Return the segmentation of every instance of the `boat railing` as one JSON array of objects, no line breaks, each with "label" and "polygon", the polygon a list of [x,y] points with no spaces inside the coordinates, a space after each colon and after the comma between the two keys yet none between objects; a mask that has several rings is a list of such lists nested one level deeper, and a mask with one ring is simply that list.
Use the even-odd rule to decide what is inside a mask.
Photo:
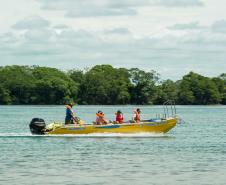
[{"label": "boat railing", "polygon": [[[169,101],[164,102],[163,107],[164,111],[164,115],[162,116],[165,120],[166,119],[170,117],[174,118],[176,119],[178,124],[182,124],[187,123],[186,121],[181,118],[181,117],[177,115],[177,111],[175,103],[175,101],[171,100],[167,100]],[[161,118],[160,116],[159,118]]]},{"label": "boat railing", "polygon": [[176,108],[175,101],[171,100],[167,100],[167,101],[163,103],[163,107],[164,113],[163,118],[167,119],[166,118],[172,117],[176,118],[177,116],[177,112]]}]

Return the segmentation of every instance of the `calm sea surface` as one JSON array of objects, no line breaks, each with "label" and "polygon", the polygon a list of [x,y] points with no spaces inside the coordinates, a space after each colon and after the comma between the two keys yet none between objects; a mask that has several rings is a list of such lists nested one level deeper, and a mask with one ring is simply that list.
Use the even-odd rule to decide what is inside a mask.
[{"label": "calm sea surface", "polygon": [[[131,135],[113,134],[99,134],[84,136],[32,136],[29,131],[28,124],[33,117],[40,117],[45,119],[48,123],[54,121],[63,121],[64,117],[65,111],[63,106],[0,106],[0,185],[8,184],[12,185],[16,184],[31,185],[46,184],[63,185],[82,184],[86,185],[90,184],[101,185],[109,184],[120,185],[147,185],[158,184],[165,185],[226,185],[226,106],[177,106],[178,114],[186,123],[179,125],[166,134],[135,134]],[[118,108],[122,110],[126,119],[131,119],[132,111],[135,107],[129,106],[80,106],[74,108],[77,115],[87,122],[92,122],[95,118],[95,112],[100,109],[104,111],[109,120],[114,118],[114,113]],[[143,119],[154,118],[156,113],[162,113],[162,106],[142,106]]]}]

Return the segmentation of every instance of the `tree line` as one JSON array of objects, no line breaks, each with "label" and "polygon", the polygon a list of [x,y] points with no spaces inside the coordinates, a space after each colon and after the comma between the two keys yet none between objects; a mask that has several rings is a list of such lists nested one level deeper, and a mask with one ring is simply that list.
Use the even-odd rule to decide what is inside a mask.
[{"label": "tree line", "polygon": [[226,104],[226,74],[222,74],[217,77],[211,78],[192,72],[185,75],[182,79],[177,81],[167,80],[161,80],[158,73],[154,71],[144,71],[137,68],[125,69],[127,68],[115,68],[110,65],[97,65],[90,69],[85,71],[76,69],[65,72],[54,68],[34,66],[18,66],[15,65],[11,66],[0,67],[0,104],[5,105],[20,105],[58,105],[70,102],[83,105],[118,105],[135,104],[144,105],[161,104],[168,100],[174,100],[176,104],[187,105],[195,105]]}]

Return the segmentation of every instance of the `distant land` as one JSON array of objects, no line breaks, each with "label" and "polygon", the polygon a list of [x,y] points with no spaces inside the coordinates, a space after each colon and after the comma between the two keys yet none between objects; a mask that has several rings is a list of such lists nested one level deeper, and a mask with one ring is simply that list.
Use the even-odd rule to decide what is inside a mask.
[{"label": "distant land", "polygon": [[135,68],[128,69],[124,68],[115,68],[110,65],[97,65],[88,70],[80,70],[76,69],[65,72],[55,68],[34,66],[22,66],[14,65],[8,66],[0,67],[0,105],[61,105],[65,103],[70,102],[82,105],[126,105],[130,104],[135,105],[157,105],[162,104],[169,99],[174,100],[177,105],[206,105],[221,104],[226,105],[226,73],[220,74],[216,77],[212,78],[203,76],[193,72],[184,75],[182,79],[175,81],[169,80],[162,80],[156,71],[146,71]]}]

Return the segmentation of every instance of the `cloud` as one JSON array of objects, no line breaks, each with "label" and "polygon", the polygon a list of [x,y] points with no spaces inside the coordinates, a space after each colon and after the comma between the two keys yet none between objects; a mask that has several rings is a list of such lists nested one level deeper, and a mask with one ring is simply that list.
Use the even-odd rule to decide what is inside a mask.
[{"label": "cloud", "polygon": [[98,8],[94,9],[90,8],[92,7],[88,7],[82,11],[81,10],[80,8],[76,10],[71,11],[71,10],[66,13],[66,16],[69,17],[85,17],[102,16],[122,16],[126,15],[128,16],[132,16],[137,14],[137,11],[135,9],[129,8],[105,8],[107,9],[103,8],[99,9]]},{"label": "cloud", "polygon": [[198,0],[151,0],[152,4],[155,5],[163,6],[168,7],[197,7],[202,6],[205,4],[202,1]]},{"label": "cloud", "polygon": [[221,20],[214,22],[211,27],[212,29],[212,31],[219,33],[226,33],[226,20]]},{"label": "cloud", "polygon": [[214,24],[208,26],[204,26],[200,25],[200,23],[196,21],[194,22],[178,24],[175,24],[166,28],[170,29],[168,30],[177,31],[201,31],[212,32],[220,34],[225,34],[226,32],[226,20],[222,19],[223,20],[219,20],[212,23]]},{"label": "cloud", "polygon": [[118,27],[118,28],[111,29],[109,30],[105,30],[104,33],[107,34],[119,34],[123,35],[130,34],[130,31],[126,28],[122,27]]},{"label": "cloud", "polygon": [[138,0],[83,0],[63,0],[65,1],[59,0],[36,0],[41,4],[41,8],[45,10],[57,10],[64,11],[66,16],[69,17],[89,17],[112,16],[133,16],[137,14],[138,14],[138,8],[143,7],[151,6],[174,7],[190,7],[199,6],[197,7],[203,6],[203,2],[199,0]]},{"label": "cloud", "polygon": [[68,26],[64,24],[60,24],[56,25],[52,28],[59,29],[69,29],[69,26]]},{"label": "cloud", "polygon": [[168,27],[168,29],[173,30],[198,30],[204,28],[204,26],[202,26],[198,23],[200,22],[189,22],[191,23],[177,24],[176,24],[172,26]]},{"label": "cloud", "polygon": [[104,16],[116,16],[129,15],[129,16],[137,14],[137,10],[134,8],[146,5],[149,3],[149,0],[138,0],[140,1],[132,0],[122,0],[124,1],[114,0],[116,1],[108,0],[103,1],[101,0],[67,0],[61,1],[63,0],[36,0],[41,3],[42,7],[42,9],[51,10],[61,10],[66,12],[65,15],[69,17],[83,17]]},{"label": "cloud", "polygon": [[12,28],[20,30],[32,29],[36,29],[49,27],[50,23],[50,22],[39,16],[29,16],[31,17],[27,17],[13,25]]},{"label": "cloud", "polygon": [[25,40],[29,42],[33,42],[37,43],[38,41],[38,43],[43,42],[47,42],[50,38],[54,36],[55,32],[52,31],[54,30],[48,29],[31,29],[33,30],[29,30],[25,32],[23,36]]},{"label": "cloud", "polygon": [[[226,50],[226,35],[220,34],[212,31],[212,25],[207,26],[205,29],[201,29],[197,32],[186,32],[181,35],[176,35],[171,31],[158,37],[154,35],[144,36],[140,38],[135,37],[127,28],[122,27],[118,27],[111,29],[93,32],[80,29],[76,30],[60,25],[60,26],[35,29],[27,29],[19,34],[12,32],[0,35],[0,45],[1,65],[11,64],[44,65],[65,69],[90,67],[96,64],[110,64],[119,67],[138,67],[142,69],[149,70],[153,69],[159,72],[165,78],[177,78],[192,70],[207,75],[217,75],[226,71],[226,55],[224,51]],[[199,27],[196,21],[193,24],[189,23],[183,24],[187,26],[180,26],[179,29],[189,29]],[[58,28],[62,28],[59,33]],[[217,69],[219,65],[221,68]]]}]

